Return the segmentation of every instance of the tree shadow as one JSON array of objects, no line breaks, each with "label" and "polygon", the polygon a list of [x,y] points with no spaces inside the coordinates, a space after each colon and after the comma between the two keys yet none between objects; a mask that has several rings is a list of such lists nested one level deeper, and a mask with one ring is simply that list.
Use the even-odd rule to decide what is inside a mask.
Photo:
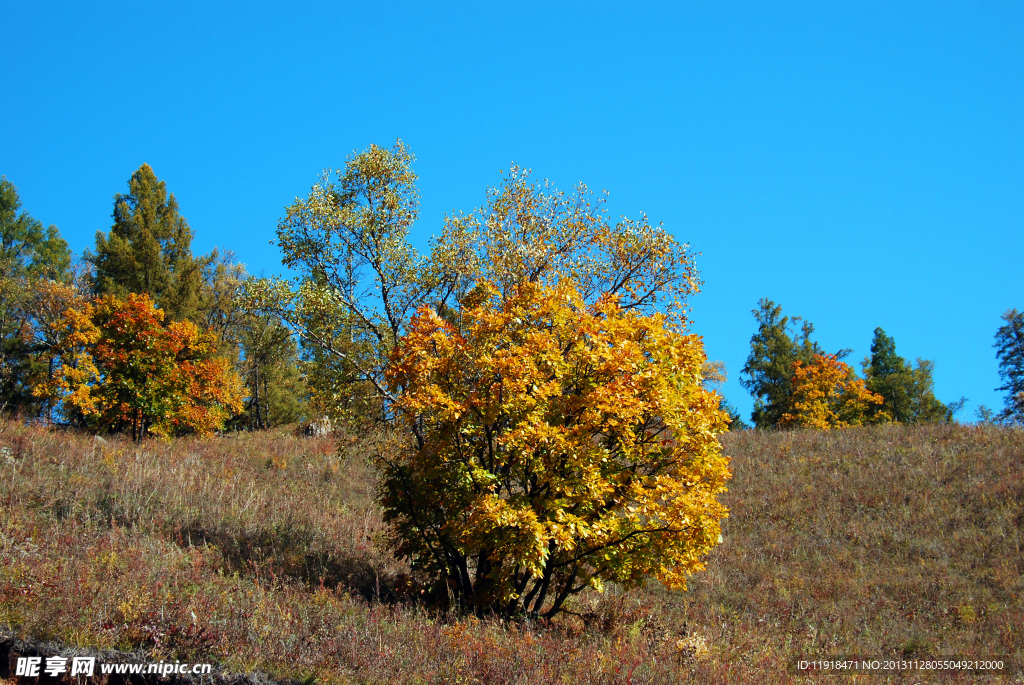
[{"label": "tree shadow", "polygon": [[408,574],[387,567],[395,562],[385,553],[372,549],[362,553],[355,550],[325,549],[323,543],[312,531],[290,526],[275,526],[273,530],[245,531],[197,526],[175,528],[174,541],[183,548],[208,546],[218,549],[227,573],[281,582],[293,581],[313,587],[322,587],[333,591],[340,587],[369,602],[396,603],[410,601],[415,594],[415,585]]}]

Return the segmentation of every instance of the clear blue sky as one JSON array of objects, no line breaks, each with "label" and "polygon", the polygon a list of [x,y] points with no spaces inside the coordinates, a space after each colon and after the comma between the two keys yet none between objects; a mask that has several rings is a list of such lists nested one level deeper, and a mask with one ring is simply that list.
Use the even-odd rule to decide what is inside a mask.
[{"label": "clear blue sky", "polygon": [[195,232],[194,251],[231,248],[253,273],[282,271],[276,249],[267,244],[286,205],[307,191],[323,168],[341,168],[350,152],[402,138],[416,154],[423,209],[413,240],[423,246],[447,212],[477,207],[513,160],[566,189],[581,181],[609,192],[612,215],[646,213],[699,252],[704,291],[693,300],[693,331],[704,335],[709,356],[725,361],[731,374],[725,395],[747,414],[753,402],[736,382],[755,329],[750,311],[764,295],[813,322],[825,349],[852,348],[859,362],[879,325],[894,337],[901,356],[934,359],[937,395],[945,401],[968,396],[967,420],[978,403],[1002,406],[992,340],[1003,310],[1024,307],[1024,4],[1019,2],[597,3],[287,3],[264,5],[206,3],[0,1],[0,172],[17,186],[26,209],[46,224],[54,223],[78,253],[111,225],[112,198],[144,161],[167,183]]}]

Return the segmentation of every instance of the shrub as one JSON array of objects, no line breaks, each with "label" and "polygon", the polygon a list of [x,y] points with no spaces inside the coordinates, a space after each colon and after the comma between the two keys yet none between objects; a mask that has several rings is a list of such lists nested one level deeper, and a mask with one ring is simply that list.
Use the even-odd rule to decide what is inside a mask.
[{"label": "shrub", "polygon": [[242,383],[225,359],[211,356],[217,337],[186,320],[164,325],[164,312],[154,306],[148,295],[130,294],[124,299],[109,295],[67,310],[53,325],[58,341],[51,352],[60,362],[58,373],[37,388],[37,395],[61,400],[65,415],[77,415],[94,428],[110,430],[129,430],[137,441],[148,432],[163,437],[188,432],[206,434],[223,426],[225,419],[242,409]]}]

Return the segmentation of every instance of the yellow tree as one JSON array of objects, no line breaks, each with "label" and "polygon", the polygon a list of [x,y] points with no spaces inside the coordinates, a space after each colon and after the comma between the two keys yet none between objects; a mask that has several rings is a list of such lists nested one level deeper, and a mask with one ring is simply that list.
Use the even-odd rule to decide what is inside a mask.
[{"label": "yellow tree", "polygon": [[731,474],[717,436],[726,430],[726,414],[719,410],[720,396],[704,387],[702,338],[673,330],[666,315],[624,307],[622,295],[607,295],[588,303],[568,278],[554,283],[521,282],[518,286],[483,281],[463,297],[460,310],[443,317],[430,307],[421,307],[394,351],[386,376],[398,411],[415,437],[415,446],[400,454],[382,455],[381,503],[398,536],[400,553],[453,592],[459,605],[474,612],[551,617],[565,608],[566,599],[588,587],[600,588],[605,580],[634,586],[653,574],[674,589],[685,587],[686,576],[702,568],[701,557],[720,541],[720,522],[728,510],[717,500]]},{"label": "yellow tree", "polygon": [[[789,398],[787,411],[781,417],[779,426],[827,429],[861,425],[868,421],[868,406],[884,404],[882,396],[867,390],[862,379],[856,378],[849,366],[831,354],[816,354],[813,363],[805,365],[801,360],[793,363],[794,373],[792,381],[793,390]],[[878,412],[872,420],[877,422],[890,419],[885,412]]]}]

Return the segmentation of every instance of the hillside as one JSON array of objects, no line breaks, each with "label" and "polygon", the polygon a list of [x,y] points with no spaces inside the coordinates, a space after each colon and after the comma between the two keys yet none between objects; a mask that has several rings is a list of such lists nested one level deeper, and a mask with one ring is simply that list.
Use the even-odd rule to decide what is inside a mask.
[{"label": "hillside", "polygon": [[[75,647],[142,652],[148,660],[216,661],[227,671],[322,682],[646,683],[651,682],[774,683],[821,680],[792,673],[794,660],[850,655],[884,657],[1024,657],[1024,464],[1024,431],[966,426],[884,427],[826,432],[739,433],[723,436],[733,470],[723,542],[685,592],[667,592],[654,582],[645,589],[582,595],[570,615],[549,626],[461,620],[428,608],[404,564],[391,556],[373,493],[372,454],[396,447],[385,435],[332,439],[265,433],[141,445],[7,423],[0,425],[0,632]],[[975,681],[962,673],[871,678],[871,683]]]}]

